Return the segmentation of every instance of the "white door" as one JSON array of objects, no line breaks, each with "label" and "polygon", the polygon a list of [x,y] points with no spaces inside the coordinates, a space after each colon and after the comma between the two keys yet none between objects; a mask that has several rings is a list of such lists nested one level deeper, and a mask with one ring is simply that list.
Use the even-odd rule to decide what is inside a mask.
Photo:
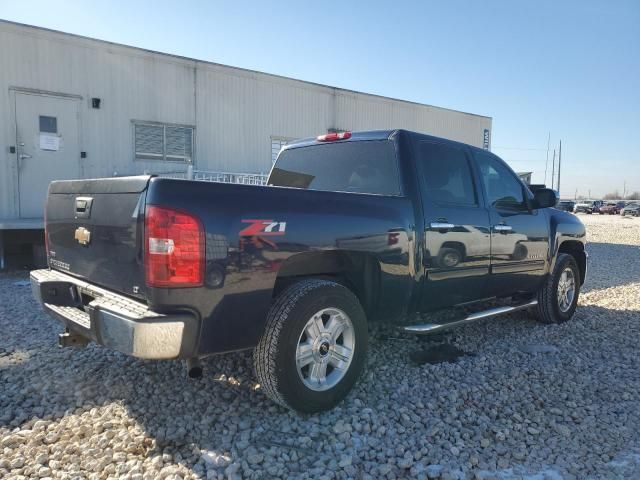
[{"label": "white door", "polygon": [[48,186],[52,180],[80,178],[79,111],[80,100],[75,98],[61,97],[15,92],[15,103],[16,137],[19,184],[19,210],[21,218],[42,218]]}]

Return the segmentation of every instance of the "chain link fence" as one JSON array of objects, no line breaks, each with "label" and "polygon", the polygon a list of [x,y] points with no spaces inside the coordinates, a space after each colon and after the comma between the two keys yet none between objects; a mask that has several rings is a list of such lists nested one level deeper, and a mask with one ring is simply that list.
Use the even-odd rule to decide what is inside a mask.
[{"label": "chain link fence", "polygon": [[266,185],[269,174],[261,173],[249,173],[227,172],[208,171],[189,168],[187,171],[175,172],[166,172],[158,173],[157,175],[164,178],[186,179],[211,182],[250,185]]}]

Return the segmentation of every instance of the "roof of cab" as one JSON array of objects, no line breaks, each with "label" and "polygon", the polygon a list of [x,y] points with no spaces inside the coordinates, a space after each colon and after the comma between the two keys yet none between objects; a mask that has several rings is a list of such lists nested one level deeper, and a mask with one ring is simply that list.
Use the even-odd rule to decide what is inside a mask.
[{"label": "roof of cab", "polygon": [[482,150],[477,147],[467,144],[444,138],[407,130],[403,129],[393,129],[389,130],[353,131],[351,137],[347,139],[330,142],[317,141],[317,137],[312,137],[296,140],[283,147],[283,150],[293,148],[297,148],[324,144],[360,141],[382,140],[386,140],[399,133],[403,133],[415,137],[419,137],[425,140],[434,140],[441,142],[467,147],[478,150]]},{"label": "roof of cab", "polygon": [[[387,140],[396,130],[373,130],[371,131],[353,131],[351,136],[349,139],[341,140],[337,140],[337,142],[365,141],[370,140]],[[317,140],[317,137],[309,137],[293,141],[284,147],[284,149],[304,147],[312,145],[331,143],[335,142],[322,142]]]}]

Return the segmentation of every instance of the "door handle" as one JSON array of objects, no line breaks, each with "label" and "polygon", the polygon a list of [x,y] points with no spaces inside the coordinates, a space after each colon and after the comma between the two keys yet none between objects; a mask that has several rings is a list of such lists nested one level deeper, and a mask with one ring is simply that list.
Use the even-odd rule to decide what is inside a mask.
[{"label": "door handle", "polygon": [[32,158],[32,156],[31,155],[22,153],[22,154],[19,155],[19,158],[22,160]]},{"label": "door handle", "polygon": [[455,228],[455,225],[450,223],[444,222],[431,222],[430,224],[430,228],[436,230],[449,230]]},{"label": "door handle", "polygon": [[513,229],[511,226],[502,224],[498,224],[493,226],[494,231],[502,233],[506,233],[512,231]]}]

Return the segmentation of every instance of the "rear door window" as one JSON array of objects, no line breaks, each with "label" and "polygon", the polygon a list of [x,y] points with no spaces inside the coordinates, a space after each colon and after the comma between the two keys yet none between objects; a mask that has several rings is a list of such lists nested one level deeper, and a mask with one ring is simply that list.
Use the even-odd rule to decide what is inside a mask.
[{"label": "rear door window", "polygon": [[284,150],[278,158],[269,178],[269,185],[317,190],[375,194],[384,195],[400,195],[401,193],[395,146],[393,142],[388,140],[379,141],[354,141],[315,145]]},{"label": "rear door window", "polygon": [[420,141],[418,145],[418,156],[417,160],[424,192],[427,197],[432,201],[442,205],[477,206],[478,203],[468,159],[466,153],[462,149],[449,145],[425,141]]}]

